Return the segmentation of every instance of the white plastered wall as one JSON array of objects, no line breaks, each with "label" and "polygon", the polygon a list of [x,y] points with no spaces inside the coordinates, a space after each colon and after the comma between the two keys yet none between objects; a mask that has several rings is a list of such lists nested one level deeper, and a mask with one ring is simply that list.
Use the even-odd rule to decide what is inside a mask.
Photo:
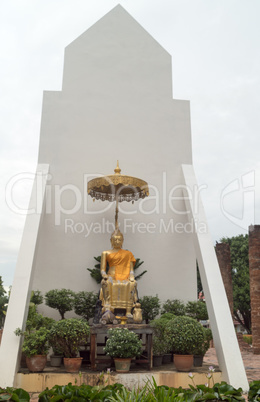
[{"label": "white plastered wall", "polygon": [[[158,294],[161,300],[172,298],[193,301],[196,297],[196,275],[194,250],[190,237],[181,226],[187,223],[187,215],[183,214],[184,202],[173,198],[182,194],[180,189],[175,191],[175,187],[182,184],[181,163],[192,163],[189,102],[172,99],[171,57],[120,5],[109,13],[68,46],[65,51],[64,70],[62,92],[44,92],[39,153],[39,162],[49,163],[51,177],[48,182],[47,203],[52,212],[47,211],[41,230],[38,257],[35,266],[33,288],[44,292],[54,288],[69,287],[74,290],[97,290],[98,287],[85,268],[94,266],[94,256],[100,255],[102,251],[109,248],[115,205],[107,202],[93,201],[87,194],[87,180],[101,174],[113,174],[118,159],[123,174],[135,176],[146,180],[150,187],[150,197],[134,204],[123,203],[119,219],[125,239],[124,246],[144,261],[143,268],[148,271],[138,284],[139,296]],[[45,307],[44,312],[58,318],[58,313]]]}]

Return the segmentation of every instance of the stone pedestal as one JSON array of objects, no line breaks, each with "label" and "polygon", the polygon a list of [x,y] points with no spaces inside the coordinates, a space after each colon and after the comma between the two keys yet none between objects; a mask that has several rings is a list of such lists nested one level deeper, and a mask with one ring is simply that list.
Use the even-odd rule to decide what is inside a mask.
[{"label": "stone pedestal", "polygon": [[250,284],[251,306],[252,337],[253,339],[253,354],[260,354],[260,225],[253,225],[249,227],[249,262]]}]

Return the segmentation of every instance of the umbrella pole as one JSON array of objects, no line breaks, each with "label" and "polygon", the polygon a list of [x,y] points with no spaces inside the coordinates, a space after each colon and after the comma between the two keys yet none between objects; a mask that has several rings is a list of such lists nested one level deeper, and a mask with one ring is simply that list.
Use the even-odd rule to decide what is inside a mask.
[{"label": "umbrella pole", "polygon": [[116,193],[116,202],[115,217],[115,230],[119,229],[118,228],[118,211],[119,213],[118,204],[118,197]]}]

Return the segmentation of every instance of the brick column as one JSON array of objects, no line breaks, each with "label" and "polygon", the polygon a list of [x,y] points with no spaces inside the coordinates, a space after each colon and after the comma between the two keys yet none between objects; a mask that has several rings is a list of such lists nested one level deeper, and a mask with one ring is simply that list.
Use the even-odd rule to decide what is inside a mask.
[{"label": "brick column", "polygon": [[218,261],[223,281],[228,300],[231,313],[231,314],[233,318],[233,289],[232,285],[231,264],[231,260],[230,247],[228,243],[217,243],[215,248]]},{"label": "brick column", "polygon": [[260,354],[260,225],[251,225],[249,228],[249,264],[250,284],[251,306],[251,318],[252,328],[253,350],[253,354]]}]

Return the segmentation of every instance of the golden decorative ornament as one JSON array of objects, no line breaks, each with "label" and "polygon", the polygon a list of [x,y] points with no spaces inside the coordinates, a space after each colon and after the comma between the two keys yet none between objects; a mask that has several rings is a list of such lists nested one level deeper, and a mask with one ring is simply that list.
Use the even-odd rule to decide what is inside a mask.
[{"label": "golden decorative ornament", "polygon": [[116,229],[118,226],[118,202],[126,201],[128,202],[132,201],[133,202],[146,197],[149,195],[149,188],[147,182],[138,178],[130,176],[122,175],[121,172],[118,161],[117,162],[117,166],[114,170],[115,174],[92,179],[88,183],[88,194],[94,199],[111,202],[116,201],[116,218],[115,216]]}]

